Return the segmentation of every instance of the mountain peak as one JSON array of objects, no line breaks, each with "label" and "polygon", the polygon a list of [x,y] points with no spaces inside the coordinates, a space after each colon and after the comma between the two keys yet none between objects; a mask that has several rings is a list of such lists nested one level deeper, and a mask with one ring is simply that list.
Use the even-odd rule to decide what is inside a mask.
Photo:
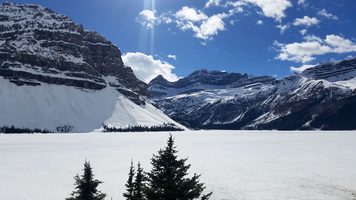
[{"label": "mountain peak", "polygon": [[0,75],[18,85],[37,85],[44,83],[73,86],[81,88],[99,90],[104,88],[108,85],[103,77],[112,76],[116,78],[115,85],[121,89],[130,90],[135,93],[147,95],[147,86],[136,78],[131,68],[125,67],[121,57],[121,51],[109,41],[95,32],[84,30],[83,26],[75,23],[68,17],[38,5],[30,4],[3,3],[0,7],[0,54],[2,58],[0,61]]},{"label": "mountain peak", "polygon": [[125,66],[122,60],[120,49],[106,39],[95,32],[84,30],[83,26],[76,24],[68,17],[38,5],[28,4],[2,3],[0,7],[0,108],[0,127],[5,126],[20,128],[35,128],[53,131],[74,131],[85,132],[100,128],[104,124],[111,127],[160,126],[173,123],[180,126],[153,106],[147,99],[147,85],[136,78],[131,68]]},{"label": "mountain peak", "polygon": [[189,93],[207,90],[240,87],[247,85],[262,83],[269,83],[275,80],[275,78],[267,76],[255,76],[244,74],[234,73],[230,73],[223,71],[209,71],[206,69],[203,69],[195,71],[186,77],[182,78],[175,82],[170,82],[159,76],[152,80],[149,85],[150,96],[154,98],[165,96],[169,96],[186,93]]},{"label": "mountain peak", "polygon": [[168,115],[177,121],[197,129],[266,129],[289,130],[308,130],[312,129],[337,130],[355,129],[356,108],[355,83],[356,59],[349,59],[340,62],[323,64],[306,70],[301,74],[295,74],[278,80],[268,76],[255,76],[218,72],[217,73],[200,70],[174,83],[170,86],[156,85],[150,85],[149,89],[154,101]]},{"label": "mountain peak", "polygon": [[353,58],[349,59],[337,62],[331,62],[318,65],[314,67],[310,68],[307,69],[302,72],[302,75],[313,79],[324,79],[333,82],[337,81],[348,80],[354,78],[356,75],[356,58]]}]

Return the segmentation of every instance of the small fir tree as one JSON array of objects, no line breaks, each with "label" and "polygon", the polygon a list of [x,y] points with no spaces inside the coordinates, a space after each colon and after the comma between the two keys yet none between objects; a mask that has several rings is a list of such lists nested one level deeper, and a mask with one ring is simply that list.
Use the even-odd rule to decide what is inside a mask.
[{"label": "small fir tree", "polygon": [[137,173],[135,178],[134,187],[134,200],[143,200],[145,199],[143,190],[144,190],[145,185],[144,184],[144,180],[145,178],[143,170],[140,165],[140,163],[139,161],[137,168]]},{"label": "small fir tree", "polygon": [[126,192],[122,195],[124,196],[126,200],[134,200],[133,196],[134,194],[134,182],[133,182],[135,171],[133,164],[133,161],[131,161],[131,164],[129,172],[129,177],[127,183],[125,184],[126,190]]},{"label": "small fir tree", "polygon": [[70,197],[65,200],[101,200],[105,199],[106,195],[98,190],[97,189],[98,185],[102,183],[101,181],[94,179],[94,176],[89,162],[85,161],[84,166],[84,170],[83,168],[84,174],[81,176],[77,175],[74,177],[75,181],[75,189],[72,193]]},{"label": "small fir tree", "polygon": [[195,174],[191,177],[187,177],[188,175],[188,171],[191,165],[186,164],[187,159],[178,159],[177,152],[172,135],[168,138],[167,146],[163,149],[159,150],[158,155],[154,155],[152,159],[151,158],[151,163],[153,166],[152,170],[147,174],[148,182],[147,186],[145,190],[145,194],[148,200],[192,200],[197,199],[208,200],[212,193],[201,195],[205,188],[204,184],[200,183],[199,179],[200,175]]}]

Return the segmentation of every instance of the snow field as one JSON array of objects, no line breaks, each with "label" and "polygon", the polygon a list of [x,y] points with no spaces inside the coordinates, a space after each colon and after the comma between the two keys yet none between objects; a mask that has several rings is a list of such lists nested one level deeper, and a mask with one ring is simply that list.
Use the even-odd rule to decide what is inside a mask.
[{"label": "snow field", "polygon": [[[206,192],[214,191],[213,200],[335,200],[351,200],[356,198],[356,132],[282,132],[230,131],[188,131],[183,133],[173,133],[180,157],[189,157],[188,163],[193,164],[189,173],[202,173],[201,179],[207,186]],[[41,199],[62,200],[73,190],[73,176],[77,173],[82,173],[83,164],[86,158],[91,162],[96,177],[105,183],[99,188],[115,200],[123,199],[122,197],[131,159],[135,162],[139,161],[147,172],[150,168],[150,159],[153,153],[157,153],[158,149],[165,146],[169,133],[127,133],[105,134],[94,133],[90,134],[19,135],[0,135],[0,199],[15,200],[37,200]]]},{"label": "snow field", "polygon": [[185,128],[168,117],[164,113],[148,103],[141,106],[137,105],[118,92],[114,88],[109,86],[101,90],[96,91],[86,90],[85,91],[74,87],[41,83],[40,87],[26,86],[19,87],[0,76],[0,112],[0,127],[13,125],[18,128],[35,128],[46,129],[56,131],[56,127],[67,125],[73,126],[75,132],[89,132],[101,128],[102,124],[104,123],[110,126],[116,126],[125,128],[129,126],[148,126],[161,125],[165,123],[172,123],[177,125],[177,127]]}]

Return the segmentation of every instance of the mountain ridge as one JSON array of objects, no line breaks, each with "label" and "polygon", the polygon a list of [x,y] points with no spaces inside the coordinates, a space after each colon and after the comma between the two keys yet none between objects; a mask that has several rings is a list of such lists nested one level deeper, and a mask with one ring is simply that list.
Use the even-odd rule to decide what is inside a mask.
[{"label": "mountain ridge", "polygon": [[[244,129],[311,130],[315,129],[330,130],[356,129],[356,115],[349,112],[356,105],[354,100],[356,93],[356,58],[338,62],[322,64],[306,70],[299,74],[295,74],[279,79],[271,77],[246,75],[247,79],[219,86],[193,83],[188,86],[181,88],[173,87],[177,82],[164,85],[160,85],[155,79],[149,83],[149,87],[151,99],[169,116],[177,121],[195,129]],[[343,123],[336,124],[330,120],[344,119]],[[346,115],[349,119],[345,120]]]},{"label": "mountain ridge", "polygon": [[68,17],[38,5],[29,4],[2,3],[0,7],[0,111],[0,127],[9,127],[33,129],[43,129],[52,132],[60,132],[64,130],[70,132],[88,132],[102,128],[104,126],[122,128],[141,126],[147,127],[168,124],[173,124],[180,128],[185,128],[168,117],[152,105],[150,100],[146,97],[148,93],[146,84],[135,77],[132,69],[123,63],[120,49],[100,35],[91,31],[86,31],[82,25],[78,25]]}]

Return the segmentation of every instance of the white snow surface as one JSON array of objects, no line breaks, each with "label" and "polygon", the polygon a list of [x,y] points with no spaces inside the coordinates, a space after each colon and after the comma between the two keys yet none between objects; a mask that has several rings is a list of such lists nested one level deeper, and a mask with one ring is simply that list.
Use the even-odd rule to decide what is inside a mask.
[{"label": "white snow surface", "polygon": [[[289,132],[225,131],[189,131],[181,133],[174,133],[175,141],[178,148],[180,157],[189,157],[188,163],[193,164],[189,173],[202,173],[201,180],[207,185],[206,192],[214,192],[212,200],[352,200],[356,198],[356,132]],[[140,161],[146,172],[151,168],[150,159],[153,153],[157,153],[158,149],[165,146],[169,133],[121,133],[107,134],[94,133],[90,134],[10,135],[0,135],[0,189],[1,199],[12,200],[37,200],[41,199],[62,200],[70,194],[73,189],[74,175],[82,173],[83,163],[86,159],[90,161],[96,178],[104,182],[99,188],[108,195],[108,199],[118,200],[123,199],[122,195],[131,159],[135,162]]]},{"label": "white snow surface", "polygon": [[165,115],[164,113],[148,103],[143,106],[137,105],[118,92],[113,88],[109,86],[102,90],[97,91],[87,90],[61,85],[57,85],[41,83],[41,86],[17,86],[0,76],[0,127],[13,125],[18,128],[33,128],[48,129],[56,132],[56,127],[70,125],[74,127],[73,131],[80,132],[88,132],[100,128],[104,123],[110,126],[121,127],[135,126],[139,125],[146,126],[161,125],[165,123],[171,123],[175,124],[179,127],[184,128]]},{"label": "white snow surface", "polygon": [[351,89],[356,89],[356,77],[353,78],[348,80],[335,82],[338,84],[343,85],[350,88]]}]

